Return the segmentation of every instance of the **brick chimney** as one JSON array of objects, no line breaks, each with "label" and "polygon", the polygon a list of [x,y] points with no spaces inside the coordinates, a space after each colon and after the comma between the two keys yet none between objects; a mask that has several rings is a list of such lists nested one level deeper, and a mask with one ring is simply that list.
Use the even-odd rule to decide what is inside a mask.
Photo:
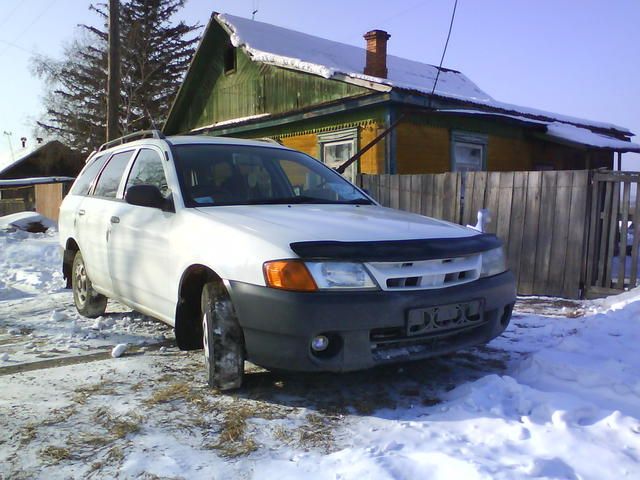
[{"label": "brick chimney", "polygon": [[373,30],[366,33],[364,37],[367,43],[366,50],[366,65],[364,70],[364,74],[382,78],[387,78],[387,67],[386,63],[387,55],[387,42],[390,37],[388,33],[382,30]]}]

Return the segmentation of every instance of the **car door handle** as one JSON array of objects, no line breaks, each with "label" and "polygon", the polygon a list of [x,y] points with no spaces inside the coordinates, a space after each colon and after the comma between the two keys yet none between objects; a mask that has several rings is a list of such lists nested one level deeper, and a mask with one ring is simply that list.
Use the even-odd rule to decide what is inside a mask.
[{"label": "car door handle", "polygon": [[112,224],[116,224],[120,222],[120,218],[116,216],[112,216],[110,220],[110,221]]},{"label": "car door handle", "polygon": [[80,209],[78,212],[79,217],[80,216],[85,215],[85,213],[86,213],[84,209]]}]

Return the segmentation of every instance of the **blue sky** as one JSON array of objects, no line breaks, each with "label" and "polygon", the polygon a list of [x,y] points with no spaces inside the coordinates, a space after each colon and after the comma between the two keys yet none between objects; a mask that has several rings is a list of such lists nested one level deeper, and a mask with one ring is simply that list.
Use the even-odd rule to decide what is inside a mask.
[{"label": "blue sky", "polygon": [[[459,0],[455,23],[444,66],[462,71],[484,90],[498,100],[575,116],[618,124],[640,135],[640,0]],[[325,0],[321,2],[306,0],[189,0],[180,16],[190,22],[206,23],[213,10],[248,17],[257,8],[256,19],[342,42],[360,46],[364,45],[362,34],[376,27],[390,32],[389,53],[429,63],[438,64],[446,36],[453,0]],[[40,102],[45,86],[30,72],[30,58],[36,53],[57,57],[77,32],[77,24],[97,21],[86,0],[0,0],[0,164],[10,159],[9,139],[16,154],[20,151],[20,137],[27,136],[30,144],[34,142],[32,132],[35,121],[44,113]],[[640,157],[627,154],[624,168],[640,169]]]}]

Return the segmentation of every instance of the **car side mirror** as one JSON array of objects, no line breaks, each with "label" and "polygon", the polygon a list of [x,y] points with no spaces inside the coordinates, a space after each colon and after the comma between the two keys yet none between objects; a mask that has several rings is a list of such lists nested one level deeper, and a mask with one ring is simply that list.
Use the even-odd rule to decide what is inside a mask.
[{"label": "car side mirror", "polygon": [[163,209],[167,204],[158,187],[153,185],[136,185],[128,188],[125,195],[125,201],[130,204],[140,206]]}]

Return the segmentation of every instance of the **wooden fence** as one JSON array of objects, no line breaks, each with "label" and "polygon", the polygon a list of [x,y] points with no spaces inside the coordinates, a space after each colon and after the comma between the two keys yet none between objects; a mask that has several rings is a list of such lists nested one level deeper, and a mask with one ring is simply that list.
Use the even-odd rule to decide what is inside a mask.
[{"label": "wooden fence", "polygon": [[587,207],[589,199],[589,171],[546,171],[542,172],[480,172],[413,175],[360,175],[359,184],[383,205],[463,224],[476,224],[478,209],[488,209],[492,217],[485,230],[495,234],[503,240],[511,269],[517,277],[518,294],[560,296],[579,299],[583,285],[587,231]]},{"label": "wooden fence", "polygon": [[593,297],[614,294],[636,286],[638,282],[638,260],[640,237],[640,198],[637,191],[640,184],[640,172],[594,172],[592,186],[588,250],[586,265],[586,296]]},{"label": "wooden fence", "polygon": [[13,198],[11,199],[0,199],[0,216],[16,213],[33,209],[33,205],[21,198]]}]

